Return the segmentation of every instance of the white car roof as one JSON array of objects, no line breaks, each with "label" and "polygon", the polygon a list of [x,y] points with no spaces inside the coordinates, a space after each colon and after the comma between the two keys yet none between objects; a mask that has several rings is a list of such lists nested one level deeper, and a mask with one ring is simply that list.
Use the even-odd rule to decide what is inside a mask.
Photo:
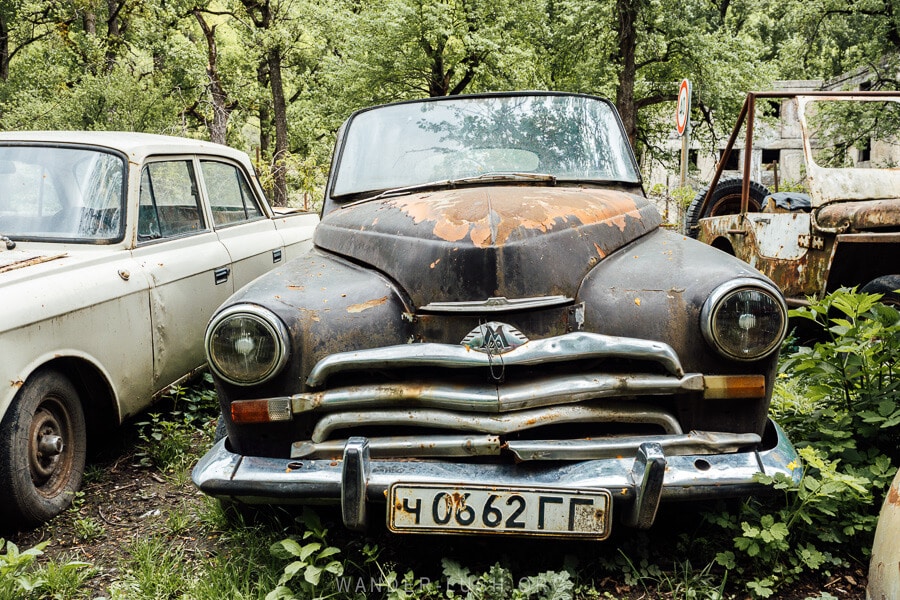
[{"label": "white car roof", "polygon": [[161,154],[207,154],[227,157],[240,161],[247,161],[247,155],[243,152],[230,147],[206,141],[180,137],[145,133],[106,131],[16,131],[12,132],[0,132],[0,142],[30,142],[72,144],[96,146],[122,151],[132,160],[138,162],[150,155]]}]

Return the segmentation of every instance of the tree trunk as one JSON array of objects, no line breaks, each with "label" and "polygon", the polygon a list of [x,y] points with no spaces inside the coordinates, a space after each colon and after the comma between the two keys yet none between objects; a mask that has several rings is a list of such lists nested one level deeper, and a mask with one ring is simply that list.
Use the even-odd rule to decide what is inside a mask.
[{"label": "tree trunk", "polygon": [[92,37],[96,35],[96,13],[91,10],[85,10],[82,17],[83,25],[86,34]]},{"label": "tree trunk", "polygon": [[9,31],[8,26],[2,14],[0,14],[0,80],[4,81],[8,81],[9,75],[9,62],[10,58],[9,41]]},{"label": "tree trunk", "polygon": [[122,45],[122,25],[120,17],[120,12],[125,3],[118,0],[107,0],[108,13],[107,24],[107,48],[105,54],[105,64],[107,72],[111,72],[115,66],[117,60],[119,47]]},{"label": "tree trunk", "polygon": [[275,150],[272,158],[273,180],[273,202],[275,206],[287,206],[287,190],[285,161],[288,155],[288,135],[286,102],[282,78],[282,57],[279,49],[275,48],[268,52],[267,61],[268,65],[270,86],[272,94],[272,105],[275,130]]},{"label": "tree trunk", "polygon": [[[260,152],[263,157],[268,157],[271,143],[270,127],[271,129],[271,115],[268,102],[262,99],[259,103],[258,114],[260,129]],[[264,60],[257,66],[257,81],[262,89],[268,89],[269,85],[268,68],[268,63]]]},{"label": "tree trunk", "polygon": [[637,132],[637,118],[634,94],[635,89],[636,67],[635,53],[637,42],[636,23],[641,0],[616,0],[616,12],[618,19],[618,52],[617,61],[619,66],[618,77],[618,86],[616,96],[616,106],[620,114],[627,135],[633,146]]},{"label": "tree trunk", "polygon": [[217,45],[215,35],[215,26],[210,27],[199,10],[195,9],[193,13],[203,31],[207,44],[207,56],[208,60],[207,71],[212,109],[212,119],[206,122],[211,142],[225,144],[227,127],[232,108],[229,104],[227,94],[222,84],[217,68]]}]

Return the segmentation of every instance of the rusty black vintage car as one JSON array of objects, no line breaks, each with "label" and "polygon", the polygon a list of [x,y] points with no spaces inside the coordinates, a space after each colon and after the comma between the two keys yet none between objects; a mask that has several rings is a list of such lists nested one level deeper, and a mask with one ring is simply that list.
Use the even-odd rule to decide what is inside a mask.
[{"label": "rusty black vintage car", "polygon": [[213,317],[206,332],[207,356],[217,384],[223,415],[221,438],[196,467],[192,479],[203,491],[228,503],[340,503],[345,526],[356,529],[383,518],[392,532],[501,533],[603,538],[610,533],[614,513],[625,526],[650,527],[661,501],[742,496],[759,491],[756,473],[799,475],[794,448],[767,415],[778,351],[786,330],[787,309],[778,288],[750,266],[711,247],[660,227],[661,217],[644,195],[637,165],[616,112],[609,101],[581,94],[506,93],[405,102],[358,111],[340,129],[313,249],[236,293]]}]

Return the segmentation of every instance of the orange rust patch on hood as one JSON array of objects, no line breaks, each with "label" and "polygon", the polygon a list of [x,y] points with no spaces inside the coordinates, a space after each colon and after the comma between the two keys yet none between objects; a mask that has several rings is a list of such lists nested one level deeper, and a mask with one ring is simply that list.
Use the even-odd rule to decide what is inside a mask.
[{"label": "orange rust patch on hood", "polygon": [[625,193],[609,190],[582,188],[495,187],[454,190],[395,198],[386,203],[400,210],[412,218],[417,225],[425,222],[434,223],[433,232],[435,236],[449,242],[457,242],[468,237],[475,247],[487,247],[491,245],[504,245],[518,228],[545,232],[564,227],[605,223],[624,231],[628,216],[640,220],[640,208],[635,198]]},{"label": "orange rust patch on hood", "polygon": [[380,298],[371,300],[366,302],[352,305],[348,306],[346,310],[349,313],[359,313],[372,308],[385,304],[387,301],[387,296],[385,296]]}]

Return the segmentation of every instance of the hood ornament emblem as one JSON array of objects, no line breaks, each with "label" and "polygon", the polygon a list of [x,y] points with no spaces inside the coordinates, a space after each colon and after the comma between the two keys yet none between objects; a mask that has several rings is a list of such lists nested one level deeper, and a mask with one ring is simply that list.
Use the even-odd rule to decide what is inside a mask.
[{"label": "hood ornament emblem", "polygon": [[492,321],[481,324],[470,332],[461,342],[462,345],[472,350],[485,353],[491,356],[497,356],[518,348],[528,342],[528,338],[515,328],[505,323]]}]

